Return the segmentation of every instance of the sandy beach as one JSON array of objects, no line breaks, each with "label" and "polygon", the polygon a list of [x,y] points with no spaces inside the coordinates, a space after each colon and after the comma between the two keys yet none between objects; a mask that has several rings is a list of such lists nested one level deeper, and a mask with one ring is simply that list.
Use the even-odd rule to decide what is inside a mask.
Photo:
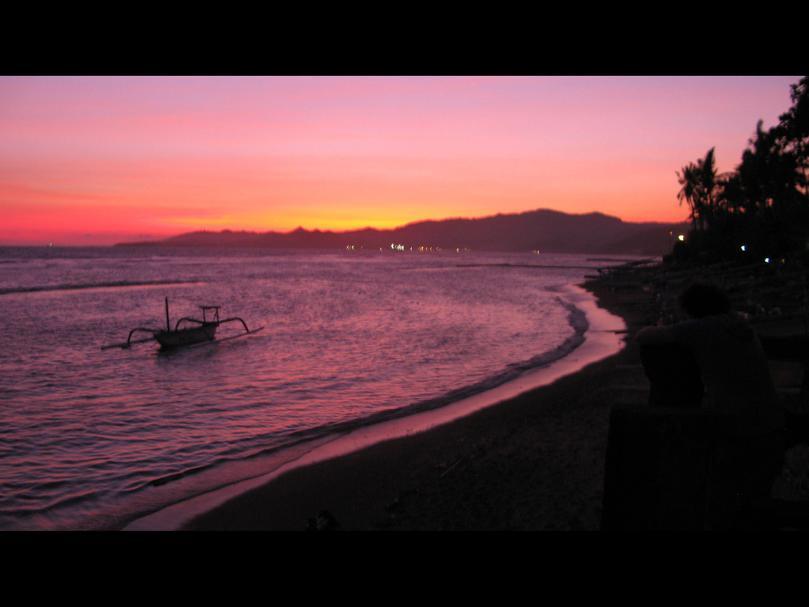
[{"label": "sandy beach", "polygon": [[628,343],[622,351],[561,379],[439,427],[410,436],[386,441],[347,455],[295,469],[259,487],[246,492],[191,520],[182,528],[188,530],[302,530],[317,528],[352,530],[594,530],[600,527],[604,466],[610,406],[619,403],[641,403],[647,400],[648,388],[631,337],[638,328],[656,319],[655,307],[638,282],[622,285],[596,278],[584,286],[596,296],[599,306],[626,320]]}]

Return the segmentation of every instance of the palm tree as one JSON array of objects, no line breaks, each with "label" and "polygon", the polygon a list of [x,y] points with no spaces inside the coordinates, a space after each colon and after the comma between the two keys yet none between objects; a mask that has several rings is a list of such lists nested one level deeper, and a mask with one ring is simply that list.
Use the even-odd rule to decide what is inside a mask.
[{"label": "palm tree", "polygon": [[723,255],[738,249],[740,242],[774,253],[809,252],[809,112],[809,77],[805,77],[792,87],[791,97],[793,105],[780,119],[779,124],[765,131],[760,120],[739,165],[734,172],[717,175],[714,147],[702,158],[685,165],[676,174],[681,188],[677,194],[678,201],[688,203],[695,239],[691,242],[699,251]]},{"label": "palm tree", "polygon": [[706,154],[705,159],[698,159],[696,163],[688,163],[677,173],[678,181],[682,187],[677,196],[681,204],[684,199],[690,205],[690,218],[696,230],[703,230],[707,229],[715,217],[718,188],[717,173],[715,163],[715,148],[711,148]]},{"label": "palm tree", "polygon": [[699,220],[701,215],[700,200],[697,194],[698,188],[698,172],[694,163],[690,163],[682,167],[681,172],[677,172],[678,181],[682,187],[678,193],[677,197],[681,205],[684,199],[689,205],[690,210],[689,217],[695,230],[699,228]]},{"label": "palm tree", "polygon": [[698,161],[701,190],[704,198],[703,207],[703,212],[705,220],[705,227],[709,227],[714,223],[717,213],[716,203],[717,199],[717,174],[715,162],[715,148],[711,148],[706,154],[705,158]]}]

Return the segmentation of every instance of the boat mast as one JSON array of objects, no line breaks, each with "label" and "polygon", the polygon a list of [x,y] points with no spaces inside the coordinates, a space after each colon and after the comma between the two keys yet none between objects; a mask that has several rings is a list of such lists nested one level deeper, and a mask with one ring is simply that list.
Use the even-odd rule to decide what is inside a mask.
[{"label": "boat mast", "polygon": [[166,332],[170,332],[169,308],[168,301],[168,297],[165,297],[165,302],[166,324]]}]

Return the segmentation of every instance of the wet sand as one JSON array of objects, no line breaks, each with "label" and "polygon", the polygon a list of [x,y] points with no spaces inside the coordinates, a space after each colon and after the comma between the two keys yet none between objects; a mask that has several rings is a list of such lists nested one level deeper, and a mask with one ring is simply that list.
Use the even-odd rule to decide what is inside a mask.
[{"label": "wet sand", "polygon": [[[609,412],[612,404],[647,401],[648,389],[632,339],[622,351],[563,378],[457,420],[411,436],[389,440],[343,456],[289,471],[276,479],[241,494],[201,514],[182,527],[187,530],[301,530],[327,527],[345,530],[471,530],[475,529],[584,530],[599,528]],[[654,320],[654,307],[639,283],[617,285],[611,280],[594,280],[584,285],[595,295],[601,307],[625,319],[630,337],[639,327]]]}]

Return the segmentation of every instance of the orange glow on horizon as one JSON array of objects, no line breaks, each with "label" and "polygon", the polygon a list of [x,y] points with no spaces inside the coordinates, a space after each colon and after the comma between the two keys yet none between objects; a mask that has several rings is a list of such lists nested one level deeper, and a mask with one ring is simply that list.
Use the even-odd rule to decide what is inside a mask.
[{"label": "orange glow on horizon", "polygon": [[193,230],[263,231],[389,229],[424,220],[484,217],[546,208],[574,214],[600,212],[634,222],[677,222],[687,220],[687,209],[678,204],[676,170],[715,145],[720,171],[735,166],[759,117],[771,124],[789,105],[789,85],[798,78],[547,78],[541,77],[437,78],[169,78],[0,77],[0,244],[110,244],[122,241],[162,238]]}]

